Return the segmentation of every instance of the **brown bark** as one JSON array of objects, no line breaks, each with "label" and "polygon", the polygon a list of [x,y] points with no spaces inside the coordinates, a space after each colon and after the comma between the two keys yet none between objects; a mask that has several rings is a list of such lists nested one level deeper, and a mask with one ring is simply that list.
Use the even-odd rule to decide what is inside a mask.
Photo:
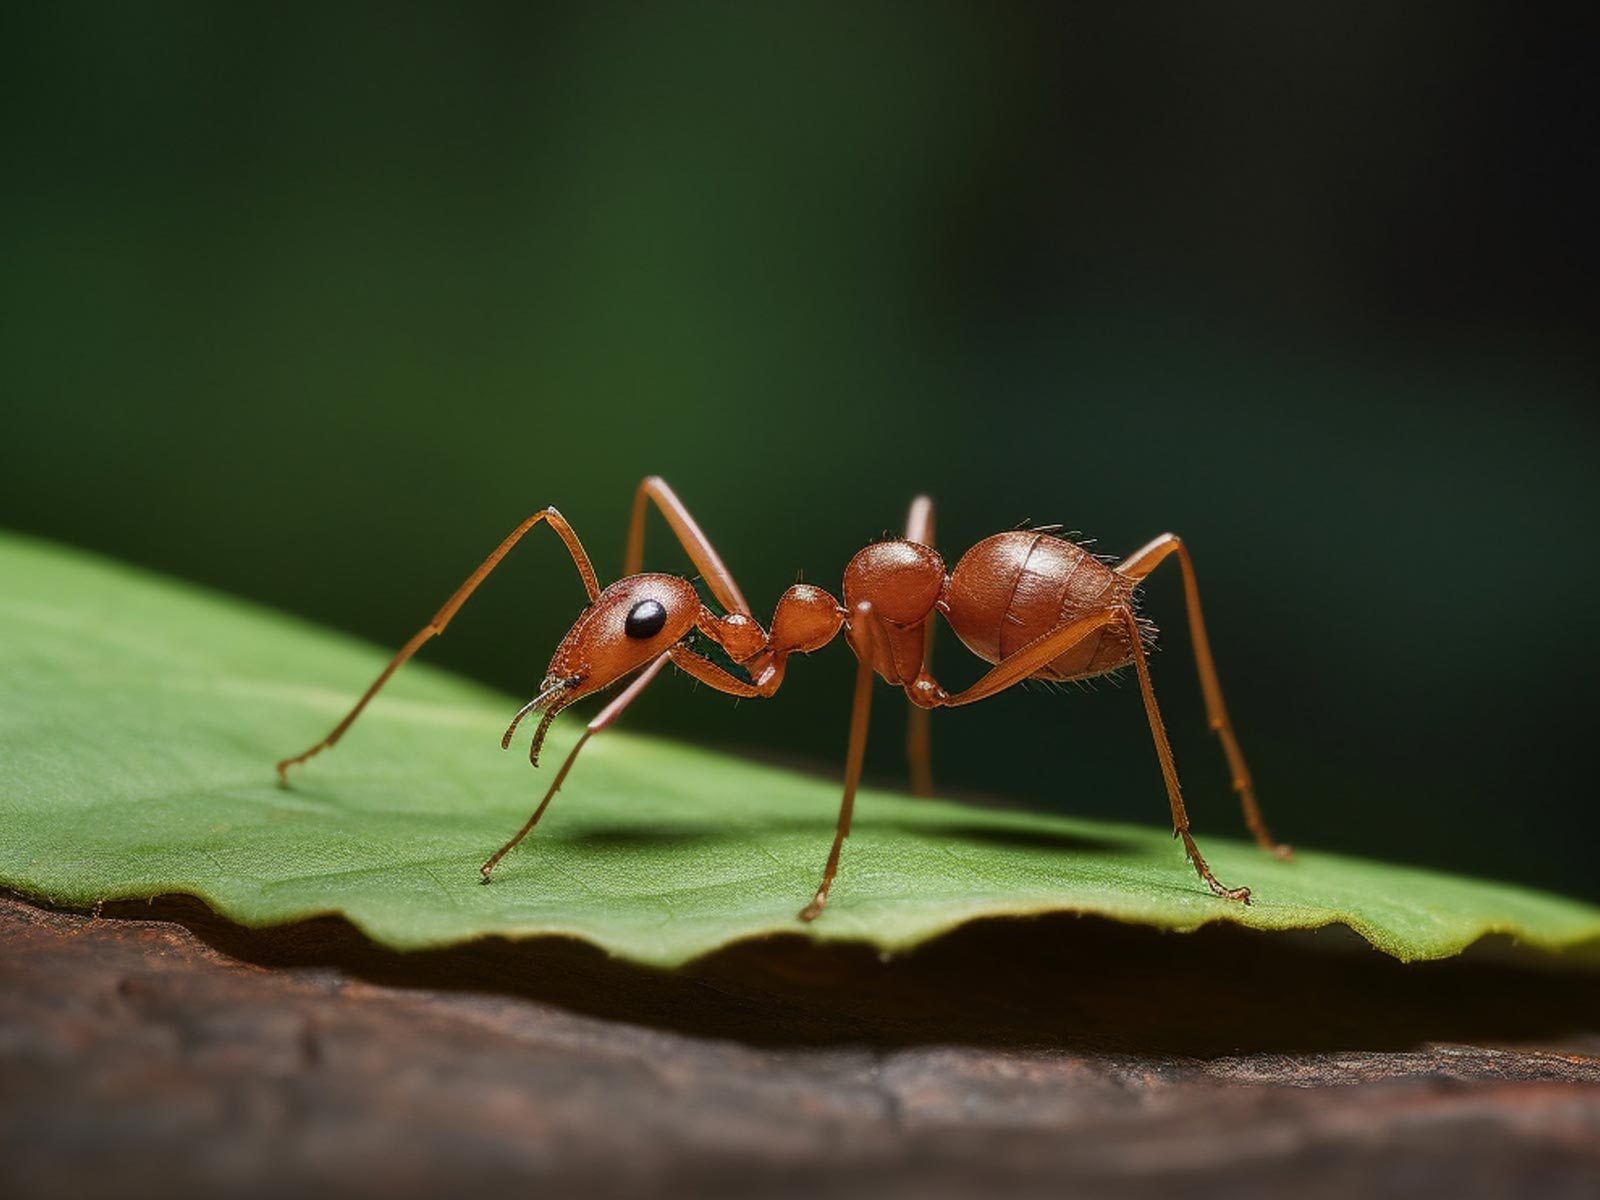
[{"label": "brown bark", "polygon": [[255,933],[221,922],[191,900],[113,906],[97,919],[0,898],[0,1192],[6,1195],[424,1196],[496,1187],[517,1194],[907,1197],[1073,1195],[1596,1195],[1600,1184],[1600,976],[1556,972],[1495,947],[1449,963],[1402,966],[1337,933],[1300,937],[1220,929],[1179,936],[1067,917],[976,924],[898,961],[794,938],[737,947],[674,974],[631,967],[574,942],[491,943],[409,956],[383,951],[333,919]]}]

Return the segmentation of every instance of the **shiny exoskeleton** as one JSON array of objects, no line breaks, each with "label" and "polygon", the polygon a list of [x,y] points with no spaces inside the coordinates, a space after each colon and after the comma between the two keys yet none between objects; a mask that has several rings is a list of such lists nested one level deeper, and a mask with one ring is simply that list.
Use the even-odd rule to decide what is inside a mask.
[{"label": "shiny exoskeleton", "polygon": [[[565,518],[549,507],[520,524],[394,658],[327,738],[277,766],[279,774],[336,743],[386,681],[423,643],[442,632],[467,598],[530,528],[547,522],[566,544],[590,600],[557,649],[537,695],[515,715],[501,742],[507,748],[524,715],[543,714],[529,751],[534,765],[554,716],[576,701],[633,676],[625,689],[591,720],[524,827],[482,865],[482,880],[534,828],[590,736],[609,726],[669,661],[719,692],[742,697],[771,697],[782,684],[790,655],[821,650],[842,631],[858,660],[842,804],[821,884],[799,918],[815,920],[827,902],[850,825],[866,742],[874,676],[903,689],[913,709],[907,745],[916,791],[930,793],[928,710],[972,704],[1030,678],[1066,682],[1132,666],[1136,674],[1169,799],[1174,828],[1201,879],[1221,898],[1249,903],[1249,889],[1224,887],[1214,876],[1194,843],[1171,752],[1151,682],[1144,649],[1155,629],[1134,610],[1137,586],[1163,561],[1175,557],[1182,571],[1190,632],[1210,725],[1222,743],[1249,827],[1260,845],[1283,858],[1291,855],[1266,829],[1218,684],[1190,557],[1181,539],[1166,533],[1114,566],[1048,529],[1017,529],[984,539],[965,553],[951,571],[934,547],[933,507],[924,496],[912,503],[905,537],[873,543],[854,555],[843,573],[843,604],[821,587],[796,583],[780,597],[768,629],[760,625],[734,579],[685,506],[662,479],[650,476],[636,490],[622,579],[601,591],[586,552]],[[651,503],[662,513],[722,610],[709,608],[691,583],[672,574],[642,573],[645,516]],[[968,650],[993,666],[980,680],[959,692],[948,692],[928,670],[929,649],[935,618],[942,615]],[[744,673],[736,676],[690,647],[695,634],[712,639]]]}]

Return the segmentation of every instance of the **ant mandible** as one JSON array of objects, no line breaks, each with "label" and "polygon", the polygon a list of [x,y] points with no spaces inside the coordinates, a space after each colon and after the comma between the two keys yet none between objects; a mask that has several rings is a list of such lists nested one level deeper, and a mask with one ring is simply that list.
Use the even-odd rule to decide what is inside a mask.
[{"label": "ant mandible", "polygon": [[[546,522],[567,546],[590,600],[557,649],[537,695],[515,715],[501,742],[508,749],[519,722],[532,711],[543,714],[529,752],[534,766],[552,719],[569,705],[635,674],[633,680],[586,727],[529,819],[480,869],[486,884],[496,866],[539,822],[589,738],[611,725],[669,662],[710,687],[737,697],[771,697],[782,684],[789,655],[818,651],[842,631],[858,659],[841,809],[821,884],[798,918],[813,921],[826,904],[850,825],[867,737],[873,676],[903,689],[912,707],[907,745],[916,792],[930,793],[928,710],[973,704],[1028,679],[1076,681],[1133,665],[1169,799],[1175,832],[1199,876],[1218,897],[1249,904],[1250,889],[1226,887],[1213,875],[1192,838],[1173,757],[1154,693],[1142,643],[1155,629],[1135,613],[1134,591],[1161,562],[1175,556],[1182,572],[1192,644],[1210,726],[1220,739],[1248,825],[1259,845],[1284,859],[1292,853],[1269,835],[1222,697],[1200,608],[1193,564],[1181,538],[1166,533],[1113,567],[1055,532],[1059,527],[1013,529],[979,541],[949,573],[934,547],[933,505],[925,496],[912,502],[905,538],[876,542],[857,553],[843,572],[843,605],[822,588],[799,582],[780,596],[769,632],[762,630],[732,575],[691,514],[663,479],[650,476],[637,488],[630,518],[623,578],[602,590],[577,534],[555,508],[545,508],[520,524],[389,663],[347,714],[320,743],[276,765],[284,784],[289,768],[336,744],[384,684],[427,640],[442,633],[465,601],[530,529]],[[723,610],[721,616],[705,606],[691,582],[677,576],[642,572],[647,504],[656,505]],[[994,666],[972,686],[951,694],[928,672],[927,661],[935,611],[943,615],[967,649]],[[749,676],[741,679],[688,647],[695,631],[715,641]]]}]

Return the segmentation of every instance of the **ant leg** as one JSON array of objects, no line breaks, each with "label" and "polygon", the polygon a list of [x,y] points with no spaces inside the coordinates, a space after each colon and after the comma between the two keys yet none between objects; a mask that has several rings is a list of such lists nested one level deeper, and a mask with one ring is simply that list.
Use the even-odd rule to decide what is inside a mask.
[{"label": "ant leg", "polygon": [[962,706],[986,699],[1032,676],[1078,643],[1111,625],[1122,624],[1122,609],[1114,608],[1099,611],[1061,624],[1020,648],[1002,660],[972,686],[943,700],[939,707]]},{"label": "ant leg", "polygon": [[[870,711],[874,656],[869,645],[860,652],[855,688],[843,796],[834,839],[825,867],[822,882],[811,902],[798,915],[798,920],[814,921],[823,910],[837,872],[844,842],[850,830],[855,796],[862,768]],[[761,687],[738,679],[707,659],[681,645],[667,652],[675,664],[698,680],[722,692],[739,697],[771,697],[781,682],[781,676]],[[876,628],[876,616],[867,602],[856,606],[863,638],[881,637]]]},{"label": "ant leg", "polygon": [[480,868],[483,883],[489,883],[495,866],[532,831],[562,785],[580,752],[590,737],[611,725],[656,676],[669,660],[670,652],[656,658],[612,701],[587,725],[585,731],[564,760],[541,802],[517,834],[496,851]]},{"label": "ant leg", "polygon": [[[908,702],[908,720],[906,750],[914,795],[927,797],[934,794],[931,766],[930,709]],[[923,495],[913,499],[908,516],[906,540],[933,547],[935,543],[934,505],[930,497]],[[922,667],[926,671],[931,660],[932,644],[936,622],[931,619],[924,623],[924,637]]]},{"label": "ant leg", "polygon": [[[813,921],[822,912],[838,869],[843,843],[850,830],[855,794],[862,769],[870,709],[874,654],[867,647],[860,655],[855,687],[843,796],[834,839],[825,867],[822,882],[812,901],[797,915],[801,921]],[[698,680],[722,692],[739,697],[770,697],[776,690],[781,678],[763,686],[753,685],[738,679],[707,659],[680,645],[667,652],[675,664]],[[863,638],[877,637],[876,618],[869,603],[856,606]]]},{"label": "ant leg", "polygon": [[1251,892],[1247,887],[1228,888],[1217,880],[1206,863],[1192,837],[1173,757],[1153,690],[1136,620],[1130,610],[1125,608],[1121,610],[1130,641],[1131,649],[1149,724],[1169,797],[1176,836],[1182,839],[1187,855],[1197,872],[1213,893],[1222,898],[1249,904]]},{"label": "ant leg", "polygon": [[745,682],[703,656],[679,643],[667,652],[674,664],[697,680],[727,694],[742,698],[769,698],[775,694],[782,681],[782,672],[769,671],[754,684]]},{"label": "ant leg", "polygon": [[1179,536],[1167,533],[1137,551],[1116,567],[1117,573],[1136,582],[1144,580],[1158,565],[1171,555],[1176,555],[1182,572],[1188,621],[1195,660],[1211,730],[1219,736],[1230,770],[1233,788],[1239,796],[1246,822],[1258,844],[1279,858],[1287,860],[1293,857],[1291,849],[1273,838],[1265,822],[1255,794],[1254,785],[1225,706],[1202,614],[1194,569],[1187,549]]},{"label": "ant leg", "polygon": [[[822,913],[838,870],[843,844],[850,831],[855,797],[861,773],[867,739],[873,686],[875,674],[872,664],[875,660],[870,644],[858,651],[858,668],[855,683],[843,793],[836,831],[819,888],[808,905],[799,912],[798,919],[807,922],[813,921]],[[856,605],[860,636],[869,642],[881,636],[876,627],[877,618],[869,602]]]},{"label": "ant leg", "polygon": [[528,531],[541,522],[547,522],[562,539],[572,558],[591,602],[598,598],[599,588],[592,565],[574,530],[554,507],[548,507],[528,518],[515,529],[464,582],[432,619],[403,646],[347,714],[322,740],[300,754],[280,761],[276,767],[280,783],[286,786],[288,769],[335,745],[385,683],[424,643],[443,632],[455,614],[475,590]]},{"label": "ant leg", "polygon": [[1188,858],[1211,891],[1222,898],[1248,903],[1250,895],[1248,888],[1227,888],[1215,878],[1193,840],[1172,754],[1151,683],[1137,624],[1131,609],[1120,606],[1065,623],[1011,654],[969,689],[947,698],[944,706],[958,706],[979,701],[1024,680],[1086,638],[1113,624],[1120,624],[1126,630],[1146,712],[1169,798],[1175,835],[1183,841]]},{"label": "ant leg", "polygon": [[751,616],[751,610],[737,583],[711,543],[686,507],[667,483],[658,476],[650,476],[642,480],[635,493],[628,530],[623,576],[637,575],[642,570],[647,501],[653,501],[717,600],[728,611]]}]

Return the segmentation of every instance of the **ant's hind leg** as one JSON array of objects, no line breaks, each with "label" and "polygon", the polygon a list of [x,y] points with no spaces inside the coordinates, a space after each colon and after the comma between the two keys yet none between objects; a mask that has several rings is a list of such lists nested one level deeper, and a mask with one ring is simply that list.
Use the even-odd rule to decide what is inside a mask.
[{"label": "ant's hind leg", "polygon": [[1202,614],[1194,569],[1186,547],[1178,536],[1168,532],[1131,555],[1115,568],[1118,574],[1135,582],[1141,582],[1172,554],[1177,556],[1183,578],[1187,615],[1194,655],[1210,727],[1219,737],[1229,766],[1233,788],[1239,796],[1246,822],[1258,845],[1285,861],[1293,857],[1290,847],[1276,841],[1267,827],[1256,796],[1253,783],[1224,702]]},{"label": "ant's hind leg", "polygon": [[[931,764],[930,710],[909,702],[906,748],[913,793],[928,798],[934,794]],[[921,495],[913,500],[907,518],[906,540],[935,547],[934,504],[929,496]],[[931,659],[932,643],[936,622],[930,618],[924,625],[922,668],[926,670]]]},{"label": "ant's hind leg", "polygon": [[1222,898],[1249,904],[1251,895],[1248,887],[1230,888],[1218,881],[1201,854],[1192,837],[1173,756],[1156,700],[1136,620],[1131,610],[1124,608],[1120,613],[1128,634],[1132,656],[1152,736],[1169,796],[1175,835],[1181,838],[1190,862],[1213,893]]},{"label": "ant's hind leg", "polygon": [[1066,621],[1005,658],[972,686],[946,698],[945,705],[954,707],[974,703],[1020,683],[1091,636],[1100,635],[1108,626],[1119,625],[1125,630],[1159,764],[1168,795],[1175,836],[1182,839],[1188,858],[1207,887],[1219,897],[1249,904],[1249,888],[1229,888],[1216,879],[1193,840],[1173,757],[1148,671],[1137,621],[1129,607],[1120,606]]}]

